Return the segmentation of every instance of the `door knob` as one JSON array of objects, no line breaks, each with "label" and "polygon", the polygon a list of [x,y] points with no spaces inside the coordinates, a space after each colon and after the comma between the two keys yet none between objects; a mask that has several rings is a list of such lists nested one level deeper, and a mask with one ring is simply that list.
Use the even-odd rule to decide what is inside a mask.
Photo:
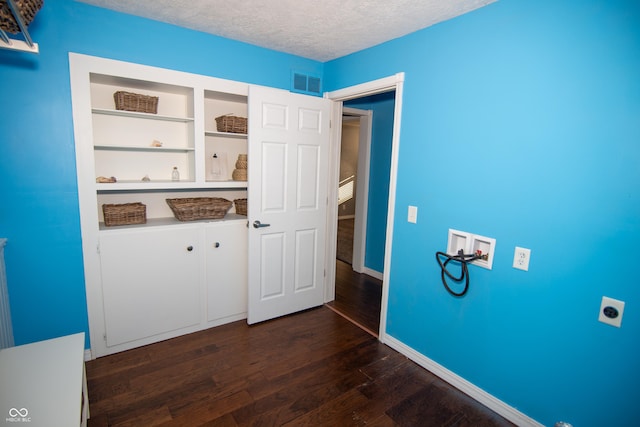
[{"label": "door knob", "polygon": [[219,248],[220,247],[220,243],[219,242],[215,242],[214,246],[215,248]]},{"label": "door knob", "polygon": [[259,221],[257,220],[253,222],[253,227],[257,229],[258,228],[268,227],[271,225],[269,224],[263,224]]},{"label": "door knob", "polygon": [[193,250],[193,246],[189,246],[185,249],[187,249],[187,251],[191,252]]}]

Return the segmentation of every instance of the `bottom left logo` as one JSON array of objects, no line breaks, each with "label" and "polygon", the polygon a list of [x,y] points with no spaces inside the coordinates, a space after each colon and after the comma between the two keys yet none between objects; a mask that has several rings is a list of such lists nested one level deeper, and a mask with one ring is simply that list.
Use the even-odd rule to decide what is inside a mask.
[{"label": "bottom left logo", "polygon": [[30,422],[32,418],[28,417],[29,412],[27,408],[22,408],[18,409],[14,407],[8,411],[9,418],[6,418],[6,422]]}]

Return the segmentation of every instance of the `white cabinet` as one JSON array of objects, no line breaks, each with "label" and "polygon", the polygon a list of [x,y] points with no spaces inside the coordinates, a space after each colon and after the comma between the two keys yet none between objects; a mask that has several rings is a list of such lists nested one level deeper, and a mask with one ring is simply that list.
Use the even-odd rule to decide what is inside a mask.
[{"label": "white cabinet", "polygon": [[247,221],[237,220],[224,221],[191,223],[178,226],[140,227],[101,231],[100,238],[101,282],[104,312],[104,348],[107,354],[192,332],[208,327],[246,318],[247,295]]},{"label": "white cabinet", "polygon": [[89,406],[84,361],[84,351],[85,337],[83,333],[3,349],[0,354],[0,412],[7,425],[24,425],[57,427],[86,426],[89,413]]},{"label": "white cabinet", "polygon": [[[247,181],[231,180],[237,157],[248,152],[247,134],[218,132],[215,118],[224,115],[247,117],[249,85],[245,83],[70,53],[70,73],[85,278],[92,356],[101,356],[246,317],[247,273],[247,218],[235,214],[234,206],[222,220],[183,223],[175,219],[166,202],[166,198],[195,197],[221,197],[231,201],[247,197]],[[146,205],[146,224],[106,227],[103,223],[102,205],[140,202]],[[157,112],[133,112],[116,109],[114,95],[118,90],[158,98]],[[225,157],[226,173],[219,173],[220,160],[212,161]],[[171,180],[174,166],[180,172],[180,181]],[[115,182],[96,182],[98,177],[115,177]]]},{"label": "white cabinet", "polygon": [[204,250],[199,244],[198,228],[189,227],[155,228],[123,230],[102,233],[100,239],[100,253],[102,268],[102,285],[107,348],[173,331],[186,330],[190,327],[198,326],[201,320],[200,307],[199,261],[198,256]]},{"label": "white cabinet", "polygon": [[247,222],[237,221],[232,223],[210,223],[206,228],[205,258],[207,299],[207,322],[215,324],[220,324],[246,317],[247,309]]}]

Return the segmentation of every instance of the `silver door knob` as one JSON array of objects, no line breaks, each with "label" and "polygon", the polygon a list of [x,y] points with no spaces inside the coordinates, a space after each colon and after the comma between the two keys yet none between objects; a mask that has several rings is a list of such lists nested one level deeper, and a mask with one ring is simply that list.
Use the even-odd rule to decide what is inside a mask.
[{"label": "silver door knob", "polygon": [[257,229],[258,228],[268,227],[271,225],[269,224],[263,224],[259,221],[257,220],[253,222],[253,227]]}]

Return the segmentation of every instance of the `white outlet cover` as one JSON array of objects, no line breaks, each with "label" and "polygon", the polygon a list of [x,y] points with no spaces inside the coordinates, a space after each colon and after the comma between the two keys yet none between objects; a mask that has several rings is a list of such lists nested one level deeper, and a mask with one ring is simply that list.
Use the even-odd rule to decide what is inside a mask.
[{"label": "white outlet cover", "polygon": [[[604,296],[603,295],[600,309],[598,321],[620,328],[621,324],[625,305],[625,302]],[[618,314],[615,318],[611,318],[605,315],[605,308],[612,307],[617,310]]]},{"label": "white outlet cover", "polygon": [[519,269],[524,271],[528,271],[531,253],[530,249],[519,247],[515,247],[513,263],[513,268]]}]

